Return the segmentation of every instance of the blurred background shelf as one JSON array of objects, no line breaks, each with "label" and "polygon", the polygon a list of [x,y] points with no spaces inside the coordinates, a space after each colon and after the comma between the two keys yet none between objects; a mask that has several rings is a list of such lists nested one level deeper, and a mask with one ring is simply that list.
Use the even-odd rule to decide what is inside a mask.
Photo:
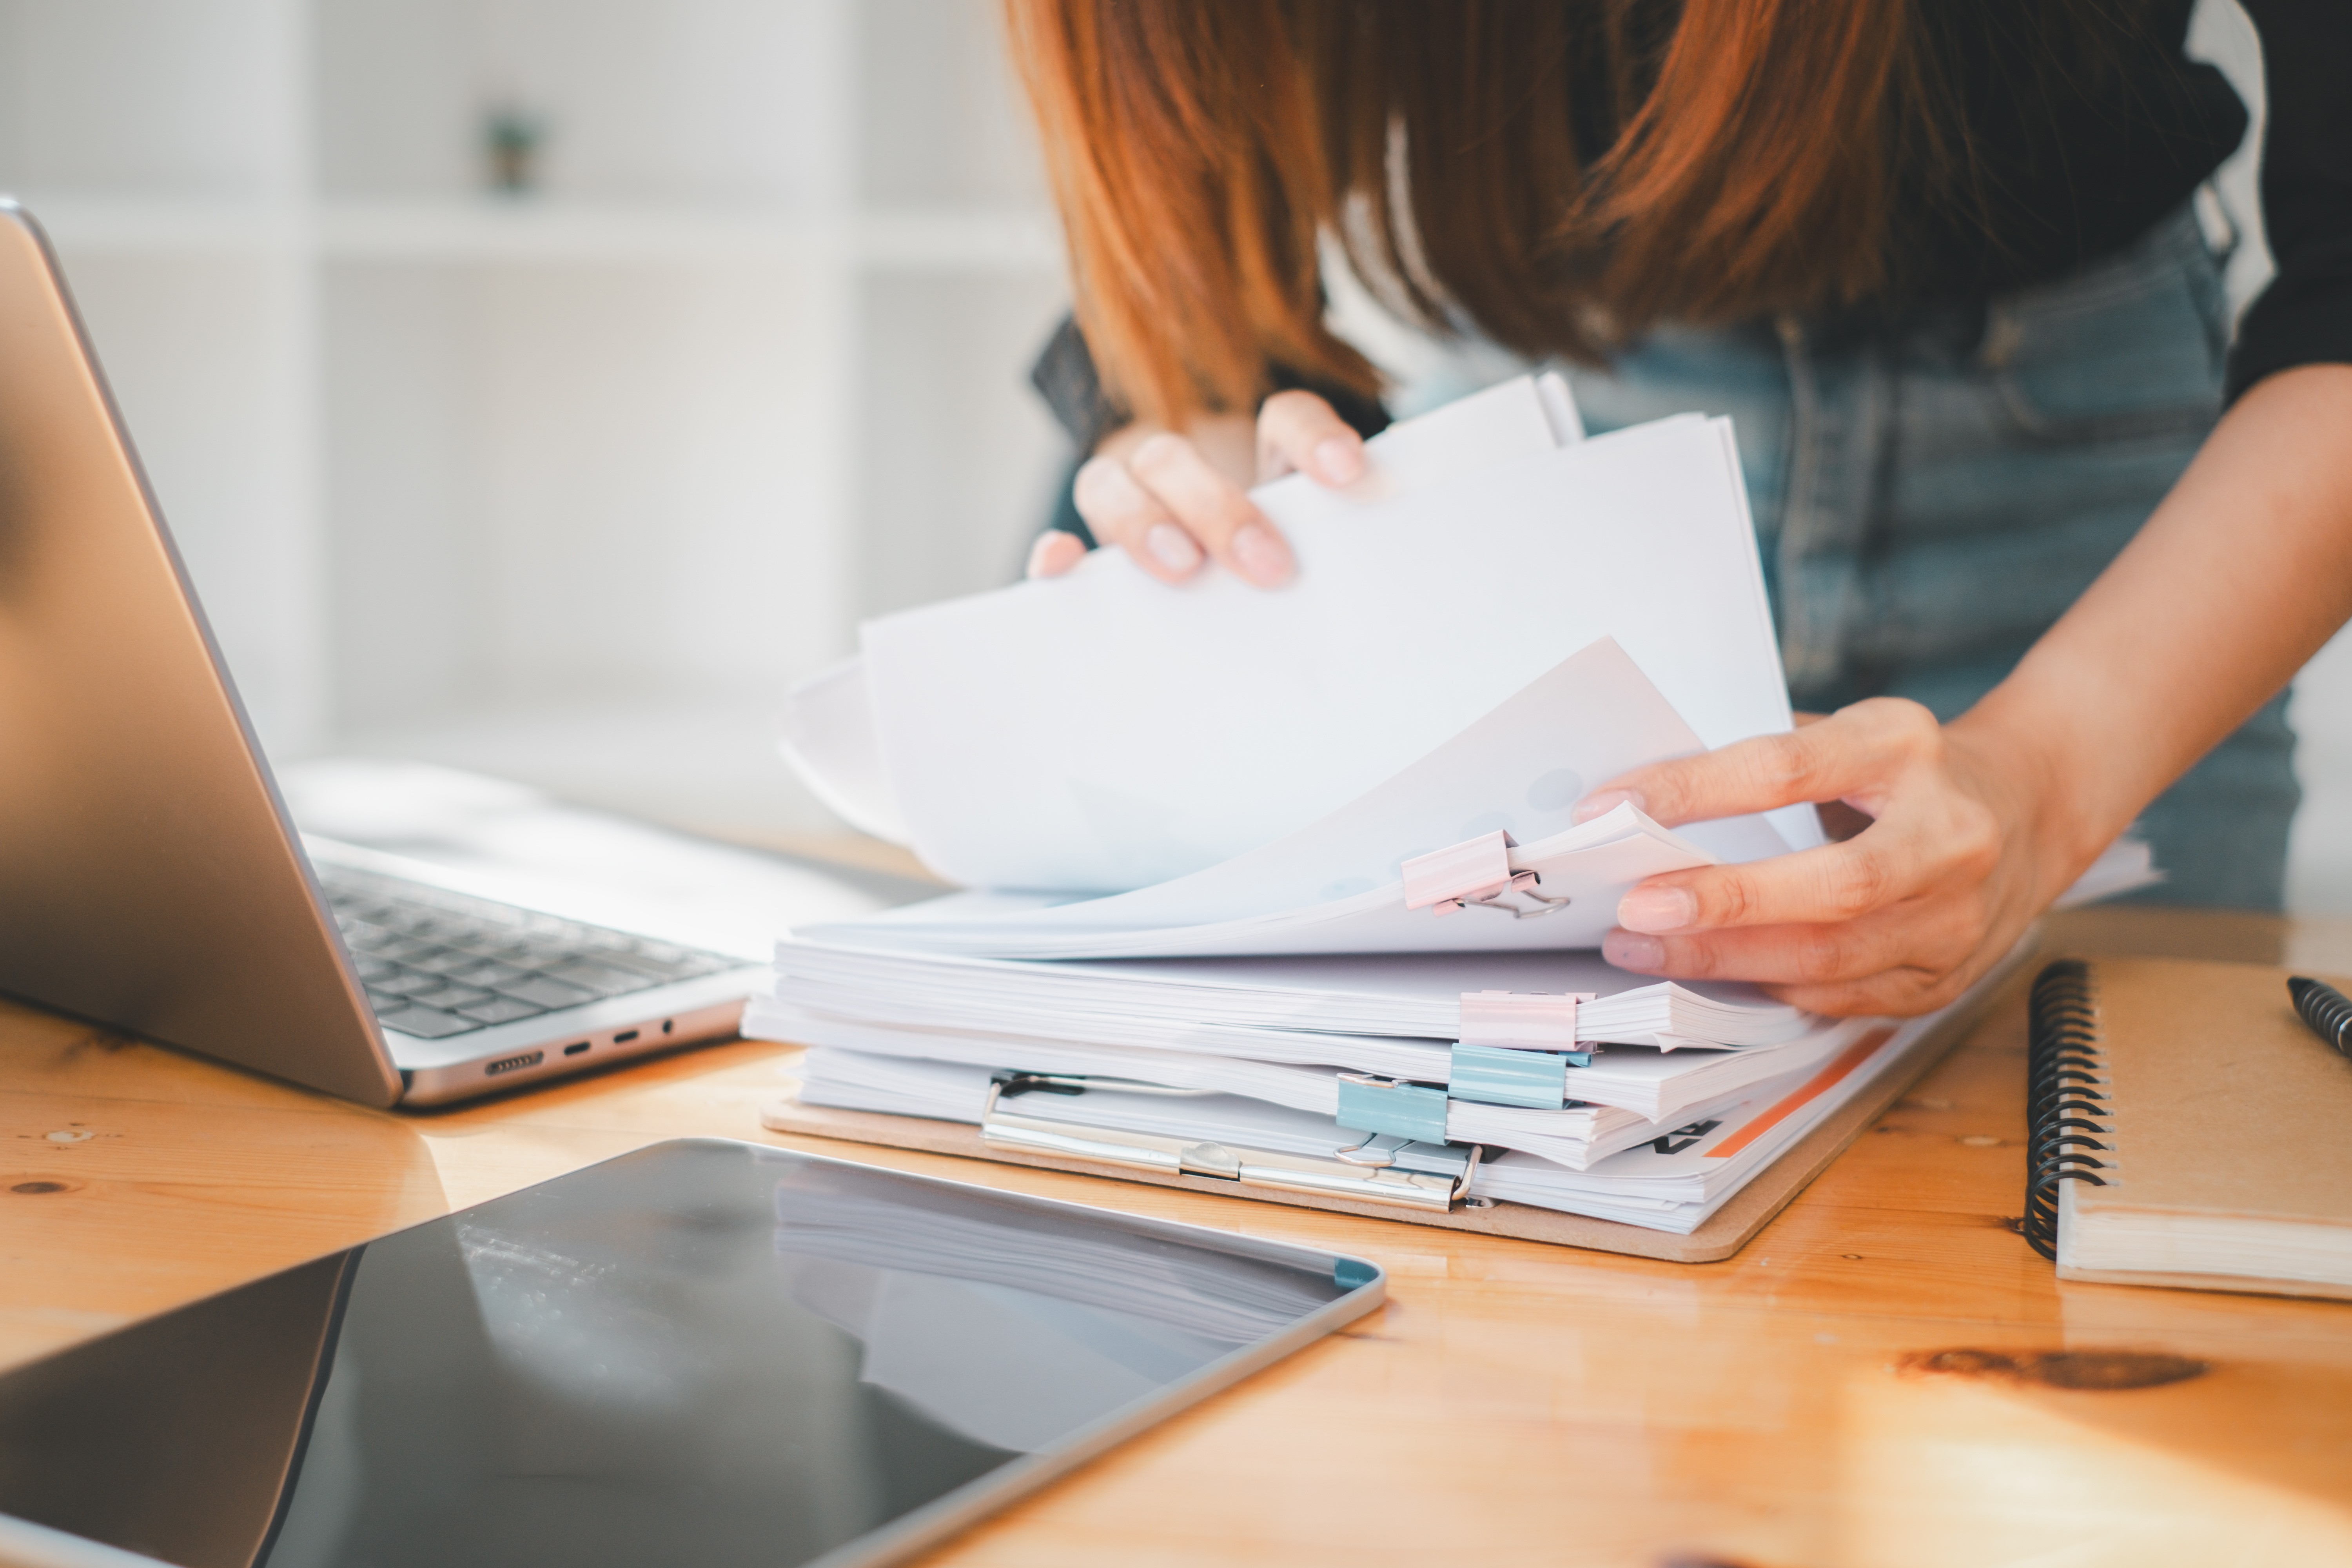
[{"label": "blurred background shelf", "polygon": [[322,204],[318,214],[319,248],[331,258],[353,260],[716,262],[786,258],[906,271],[1000,273],[1052,280],[1060,278],[1062,257],[1057,229],[1036,210],[924,208],[826,213],[679,204],[492,199],[467,200],[342,199]]},{"label": "blurred background shelf", "polygon": [[791,682],[849,651],[863,616],[1010,579],[1069,454],[1025,382],[1028,363],[1066,304],[1059,241],[987,0],[0,0],[0,189],[19,195],[49,229],[264,741],[284,761],[363,746],[508,763],[501,771],[674,820],[777,835],[832,828],[773,753],[774,712]]},{"label": "blurred background shelf", "polygon": [[541,199],[536,197],[339,198],[298,205],[21,189],[9,192],[37,216],[58,246],[86,257],[152,257],[285,251],[325,260],[466,262],[713,262],[783,259],[826,262],[877,270],[1059,278],[1064,264],[1059,232],[1048,215],[1033,208],[912,205],[840,212],[713,204]]}]

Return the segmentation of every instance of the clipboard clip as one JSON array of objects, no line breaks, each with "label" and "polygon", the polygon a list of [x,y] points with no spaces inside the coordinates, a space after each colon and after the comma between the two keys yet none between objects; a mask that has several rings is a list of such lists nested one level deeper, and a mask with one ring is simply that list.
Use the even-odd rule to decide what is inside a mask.
[{"label": "clipboard clip", "polygon": [[1424,1145],[1399,1138],[1365,1140],[1327,1157],[1246,1148],[1219,1142],[1022,1115],[1006,1103],[1032,1091],[1070,1095],[1098,1091],[1194,1098],[1212,1091],[1179,1089],[1133,1079],[1001,1070],[992,1075],[980,1125],[983,1142],[992,1149],[1103,1163],[1164,1174],[1192,1175],[1255,1186],[1381,1203],[1426,1212],[1446,1212],[1464,1203],[1485,1206],[1467,1194],[1485,1151],[1482,1146]]},{"label": "clipboard clip", "polygon": [[1570,905],[1570,897],[1548,897],[1536,890],[1542,881],[1538,871],[1515,869],[1509,863],[1509,851],[1517,846],[1507,832],[1499,829],[1454,846],[1406,859],[1401,868],[1408,910],[1430,907],[1436,917],[1446,917],[1470,908],[1492,910],[1519,920],[1539,918]]}]

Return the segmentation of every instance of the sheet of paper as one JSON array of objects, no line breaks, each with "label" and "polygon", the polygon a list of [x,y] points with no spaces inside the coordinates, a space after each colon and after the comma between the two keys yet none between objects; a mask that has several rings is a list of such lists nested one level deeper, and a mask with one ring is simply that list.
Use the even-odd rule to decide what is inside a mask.
[{"label": "sheet of paper", "polygon": [[[1592,947],[1612,921],[1616,895],[1643,877],[1721,858],[1747,860],[1780,852],[1787,846],[1760,816],[1700,825],[1683,836],[1665,835],[1628,805],[1594,823],[1574,826],[1570,815],[1587,781],[1700,749],[1696,735],[1614,640],[1604,637],[1566,659],[1391,778],[1308,826],[1196,873],[1124,894],[960,921],[902,913],[866,927],[820,928],[820,936],[1009,957],[1054,958]],[[1500,829],[1525,847],[1517,863],[1542,876],[1544,896],[1572,900],[1540,919],[1516,920],[1496,910],[1467,910],[1449,919],[1404,909],[1398,881],[1405,859]]]},{"label": "sheet of paper", "polygon": [[[1172,590],[1111,552],[1099,552],[1070,575],[880,619],[865,627],[864,650],[887,769],[918,852],[950,879],[982,886],[1116,889],[1146,887],[1213,865],[1297,830],[1407,766],[1594,637],[1612,635],[1709,746],[1790,727],[1789,708],[1751,537],[1717,425],[1693,416],[1628,430],[1459,476],[1438,490],[1365,504],[1302,486],[1268,500],[1301,561],[1297,583],[1269,594],[1215,572]],[[1569,800],[1601,777],[1558,764],[1542,798]]]},{"label": "sheet of paper", "polygon": [[[1457,476],[1581,441],[1585,431],[1566,382],[1557,373],[1509,380],[1384,430],[1368,442],[1368,473],[1345,493],[1351,505],[1392,499],[1443,484]],[[897,844],[911,841],[882,759],[864,658],[860,655],[796,685],[789,698],[779,751],[823,803],[860,830]],[[1295,475],[1260,489],[1259,500],[1276,508],[1312,506],[1313,482]]]},{"label": "sheet of paper", "polygon": [[[774,994],[862,1016],[899,1018],[936,1013],[943,1023],[1019,1016],[1095,1021],[1127,1016],[1167,1016],[1205,1026],[1450,1039],[1459,1036],[1460,997],[1475,991],[1586,992],[1601,998],[1579,1009],[1579,1038],[1591,1042],[1633,1039],[1636,1035],[1669,1033],[1698,1045],[1748,1046],[1786,1043],[1814,1026],[1811,1017],[1740,982],[1662,982],[1614,969],[1591,950],[1104,961],[1042,963],[846,946],[795,938],[776,944]],[[949,895],[959,903],[989,895]]]},{"label": "sheet of paper", "polygon": [[822,803],[859,830],[890,843],[907,844],[909,837],[880,752],[863,658],[852,658],[803,681],[793,689],[785,711],[785,731],[777,748]]}]

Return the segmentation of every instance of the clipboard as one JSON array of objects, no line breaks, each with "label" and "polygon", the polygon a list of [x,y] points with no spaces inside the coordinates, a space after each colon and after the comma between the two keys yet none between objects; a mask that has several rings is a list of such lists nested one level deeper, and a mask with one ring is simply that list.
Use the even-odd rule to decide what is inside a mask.
[{"label": "clipboard", "polygon": [[1052,1075],[1002,1072],[991,1089],[987,1125],[805,1105],[791,1095],[761,1107],[760,1123],[769,1131],[949,1154],[1327,1211],[1684,1263],[1716,1262],[1732,1257],[1960,1040],[2009,985],[1999,976],[1906,1046],[1869,1084],[1758,1174],[1689,1235],[1679,1235],[1508,1201],[1476,1207],[1464,1201],[1476,1153],[1465,1151],[1460,1170],[1346,1166],[1339,1162],[1097,1130],[1020,1116],[1011,1088],[1050,1088]]}]

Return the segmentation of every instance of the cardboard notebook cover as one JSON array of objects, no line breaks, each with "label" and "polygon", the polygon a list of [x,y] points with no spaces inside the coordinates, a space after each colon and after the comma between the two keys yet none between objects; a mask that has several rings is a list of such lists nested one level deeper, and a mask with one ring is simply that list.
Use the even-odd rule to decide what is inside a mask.
[{"label": "cardboard notebook cover", "polygon": [[[2100,1215],[2181,1217],[2336,1230],[2352,1245],[2352,1063],[2314,1035],[2294,1010],[2286,988],[2287,970],[2255,964],[2170,959],[2103,957],[2088,961],[2095,1013],[2095,1036],[2105,1078],[2105,1185],[2066,1182],[2060,1226],[2060,1278],[2099,1282],[2172,1286],[2352,1299],[2352,1286],[2196,1268],[2194,1248],[2181,1247],[2183,1269],[2103,1269],[2074,1266],[2066,1237],[2070,1221]],[[2341,988],[2352,981],[2324,975]]]},{"label": "cardboard notebook cover", "polygon": [[1165,1173],[1089,1161],[989,1148],[974,1123],[803,1105],[793,1097],[762,1107],[761,1123],[770,1131],[818,1136],[1027,1165],[1253,1200],[1687,1263],[1717,1262],[1735,1254],[1950,1049],[2007,986],[1990,984],[1907,1046],[1873,1081],[1762,1171],[1690,1235],[1685,1236],[1509,1202],[1439,1213],[1342,1197],[1274,1190],[1185,1173]]}]

